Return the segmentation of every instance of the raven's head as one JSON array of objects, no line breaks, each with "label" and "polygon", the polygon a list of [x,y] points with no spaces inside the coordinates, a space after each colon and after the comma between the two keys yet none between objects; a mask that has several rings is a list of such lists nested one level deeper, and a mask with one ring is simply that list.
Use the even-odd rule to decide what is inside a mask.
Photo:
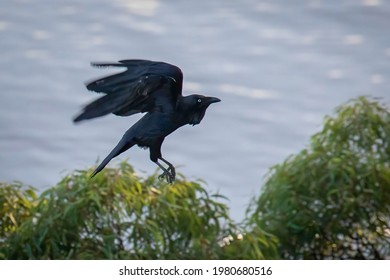
[{"label": "raven's head", "polygon": [[207,108],[208,108],[210,104],[218,102],[222,101],[221,100],[215,97],[208,97],[201,95],[195,94],[188,96],[184,97],[185,101],[186,113],[189,117],[188,122],[191,125],[195,125],[200,123],[204,116]]}]

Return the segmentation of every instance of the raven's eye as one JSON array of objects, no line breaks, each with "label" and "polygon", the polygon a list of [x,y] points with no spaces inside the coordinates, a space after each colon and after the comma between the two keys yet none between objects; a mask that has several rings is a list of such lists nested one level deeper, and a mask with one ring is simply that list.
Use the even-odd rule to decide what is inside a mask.
[{"label": "raven's eye", "polygon": [[203,100],[199,98],[197,101],[199,103],[203,102],[201,101]]}]

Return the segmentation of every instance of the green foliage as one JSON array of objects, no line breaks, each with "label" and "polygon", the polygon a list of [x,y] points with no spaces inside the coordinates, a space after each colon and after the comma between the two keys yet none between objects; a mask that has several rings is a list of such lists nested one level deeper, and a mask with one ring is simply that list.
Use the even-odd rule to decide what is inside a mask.
[{"label": "green foliage", "polygon": [[34,202],[36,199],[35,188],[30,187],[23,189],[23,185],[18,182],[8,185],[0,182],[0,240],[4,240],[9,237],[22,222],[28,218],[31,214],[31,210],[34,206]]},{"label": "green foliage", "polygon": [[37,198],[32,188],[22,192],[20,185],[1,186],[0,201],[7,200],[6,204],[2,203],[2,240],[0,240],[0,252],[3,258],[12,259],[254,259],[277,258],[276,241],[272,236],[262,232],[245,232],[229,218],[227,206],[219,201],[225,199],[217,194],[209,195],[199,182],[190,182],[180,175],[178,180],[171,185],[158,180],[156,175],[145,178],[138,177],[130,165],[123,162],[118,169],[107,168],[93,179],[89,179],[92,170],[78,171],[66,177],[54,187],[46,191]]},{"label": "green foliage", "polygon": [[22,184],[18,182],[8,185],[0,182],[0,260],[7,257],[1,249],[5,247],[3,246],[7,241],[13,233],[25,220],[31,216],[31,211],[34,206],[34,202],[36,198],[35,191],[32,187],[22,189]]},{"label": "green foliage", "polygon": [[322,131],[312,136],[310,147],[291,157],[282,163],[273,167],[261,194],[253,208],[251,220],[254,224],[277,236],[279,240],[279,250],[282,257],[296,259],[377,259],[390,258],[390,113],[376,101],[370,101],[362,97],[338,108],[336,117],[327,117]]}]

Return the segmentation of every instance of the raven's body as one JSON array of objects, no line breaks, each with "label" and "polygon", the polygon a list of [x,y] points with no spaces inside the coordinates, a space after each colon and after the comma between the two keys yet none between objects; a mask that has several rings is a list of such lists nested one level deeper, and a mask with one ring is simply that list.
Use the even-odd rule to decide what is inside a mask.
[{"label": "raven's body", "polygon": [[[83,111],[74,121],[76,122],[101,116],[111,113],[122,116],[126,116],[141,112],[148,112],[127,131],[117,145],[91,175],[94,176],[106,166],[110,160],[135,145],[150,149],[150,159],[154,162],[164,171],[163,175],[171,183],[175,177],[175,170],[172,164],[163,158],[161,152],[161,146],[166,136],[182,126],[188,124],[197,125],[203,118],[207,108],[211,103],[220,102],[218,98],[197,95],[181,96],[183,76],[181,71],[178,67],[162,62],[156,62],[144,60],[125,60],[118,63],[101,63],[92,65],[104,67],[112,66],[127,67],[127,71],[102,78],[87,84],[87,89],[107,94],[86,106]],[[161,160],[168,165],[168,169],[164,167],[157,160]]]}]

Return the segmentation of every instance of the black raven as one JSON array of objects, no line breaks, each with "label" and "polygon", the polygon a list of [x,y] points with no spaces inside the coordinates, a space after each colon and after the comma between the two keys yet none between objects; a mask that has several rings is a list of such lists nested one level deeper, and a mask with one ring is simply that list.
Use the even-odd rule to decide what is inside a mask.
[{"label": "black raven", "polygon": [[[209,105],[220,101],[220,99],[196,94],[187,96],[182,96],[183,75],[181,69],[168,63],[145,60],[122,60],[114,63],[91,63],[92,66],[101,67],[126,67],[126,71],[95,80],[86,84],[87,89],[93,91],[106,94],[84,107],[81,113],[75,118],[74,122],[102,116],[111,113],[120,116],[128,116],[133,114],[147,112],[144,116],[127,131],[116,146],[94,171],[91,178],[99,172],[108,164],[110,160],[135,145],[150,149],[150,159],[158,165],[163,171],[159,178],[165,178],[171,184],[175,178],[175,169],[173,165],[162,157],[161,147],[165,137],[180,127],[187,124],[195,125],[201,122]],[[159,160],[165,163],[169,167],[164,167]]]}]

